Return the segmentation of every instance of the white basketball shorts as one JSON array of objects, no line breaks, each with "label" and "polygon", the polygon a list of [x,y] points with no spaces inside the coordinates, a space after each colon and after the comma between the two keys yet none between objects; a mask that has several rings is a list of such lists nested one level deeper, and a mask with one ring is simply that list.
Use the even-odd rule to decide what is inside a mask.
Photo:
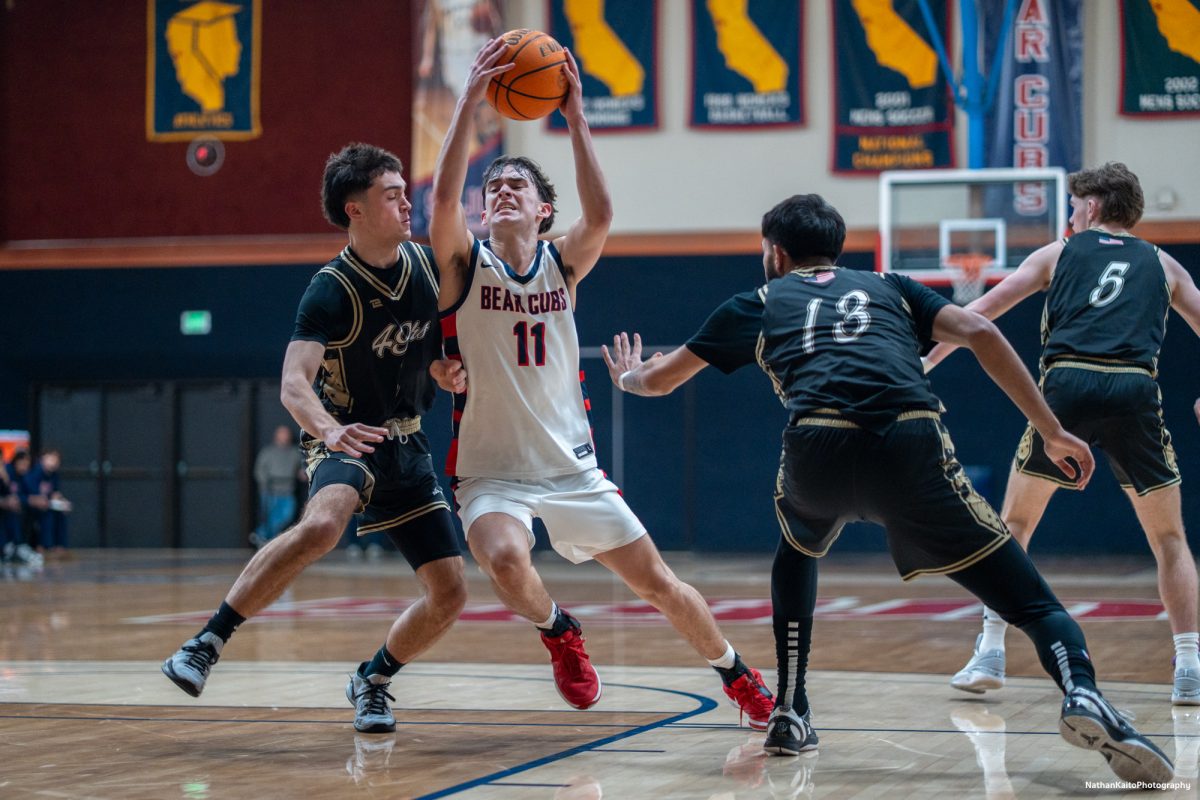
[{"label": "white basketball shorts", "polygon": [[471,525],[485,513],[503,513],[520,521],[527,529],[530,548],[534,543],[532,521],[534,517],[540,518],[548,531],[550,542],[555,551],[573,563],[582,563],[597,555],[630,543],[646,534],[646,529],[625,503],[616,486],[597,468],[570,475],[528,480],[504,480],[484,478],[462,478],[454,490],[463,527],[469,540]]}]

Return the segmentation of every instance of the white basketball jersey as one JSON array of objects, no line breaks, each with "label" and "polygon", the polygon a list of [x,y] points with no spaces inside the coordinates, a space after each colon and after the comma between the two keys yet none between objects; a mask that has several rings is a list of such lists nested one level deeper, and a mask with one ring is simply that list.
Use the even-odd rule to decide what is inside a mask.
[{"label": "white basketball jersey", "polygon": [[455,396],[455,436],[447,461],[447,473],[461,477],[532,479],[577,473],[596,467],[586,391],[580,371],[578,337],[560,256],[552,243],[540,240],[530,270],[519,276],[485,244],[477,240],[473,246],[465,291],[456,306],[444,313],[442,323],[446,353],[461,358],[468,376],[467,393]]}]

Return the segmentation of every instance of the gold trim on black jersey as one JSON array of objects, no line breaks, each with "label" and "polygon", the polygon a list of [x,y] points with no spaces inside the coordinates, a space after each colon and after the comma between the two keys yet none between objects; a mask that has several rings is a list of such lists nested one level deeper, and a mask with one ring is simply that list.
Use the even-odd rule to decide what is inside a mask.
[{"label": "gold trim on black jersey", "polygon": [[401,266],[400,276],[394,289],[388,286],[375,275],[376,271],[361,262],[348,246],[341,252],[341,257],[351,268],[388,299],[397,300],[402,297],[412,274],[412,264],[407,248],[400,246],[398,250],[400,257],[397,263]]},{"label": "gold trim on black jersey", "polygon": [[353,318],[349,333],[344,339],[327,343],[327,349],[335,349],[347,346],[356,340],[362,328],[363,318],[361,299],[349,279],[333,266],[327,265],[317,272],[318,274],[325,273],[334,277],[345,289],[352,303]]}]

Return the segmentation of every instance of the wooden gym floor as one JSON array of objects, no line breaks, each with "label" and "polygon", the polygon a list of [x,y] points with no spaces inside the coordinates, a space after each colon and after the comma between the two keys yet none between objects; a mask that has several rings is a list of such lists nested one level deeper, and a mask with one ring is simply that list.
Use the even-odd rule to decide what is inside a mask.
[{"label": "wooden gym floor", "polygon": [[[1098,754],[1073,748],[1057,736],[1059,696],[1023,635],[1009,634],[1009,685],[982,697],[951,690],[946,680],[968,657],[978,626],[978,605],[947,578],[927,578],[903,585],[886,559],[833,553],[824,561],[809,685],[821,750],[812,757],[765,757],[761,734],[740,726],[737,711],[725,702],[717,677],[664,622],[596,564],[575,566],[539,553],[539,566],[555,598],[583,621],[589,651],[606,684],[602,702],[586,713],[567,708],[554,690],[545,653],[531,627],[508,616],[472,564],[469,609],[443,641],[396,676],[396,734],[356,735],[344,690],[347,672],[373,652],[416,582],[399,558],[353,562],[336,552],[308,570],[273,608],[237,631],[198,701],[185,695],[159,673],[159,663],[204,623],[248,558],[248,551],[81,551],[36,573],[5,568],[0,584],[0,798],[370,798],[625,799],[1118,797],[1126,794]],[[1107,561],[1038,561],[1049,581],[1085,628],[1102,690],[1177,762],[1174,796],[1195,797],[1200,712],[1171,708],[1170,633],[1157,600],[1153,561],[1126,558]],[[709,599],[730,641],[774,683],[768,578],[770,559],[667,553],[668,562]]]}]

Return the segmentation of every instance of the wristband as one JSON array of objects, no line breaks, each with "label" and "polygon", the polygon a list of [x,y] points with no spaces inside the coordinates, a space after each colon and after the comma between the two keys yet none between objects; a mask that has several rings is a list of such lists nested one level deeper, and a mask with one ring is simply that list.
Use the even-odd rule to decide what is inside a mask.
[{"label": "wristband", "polygon": [[628,370],[620,375],[618,378],[617,383],[618,386],[621,391],[627,391],[624,384],[626,379],[634,370]]}]

